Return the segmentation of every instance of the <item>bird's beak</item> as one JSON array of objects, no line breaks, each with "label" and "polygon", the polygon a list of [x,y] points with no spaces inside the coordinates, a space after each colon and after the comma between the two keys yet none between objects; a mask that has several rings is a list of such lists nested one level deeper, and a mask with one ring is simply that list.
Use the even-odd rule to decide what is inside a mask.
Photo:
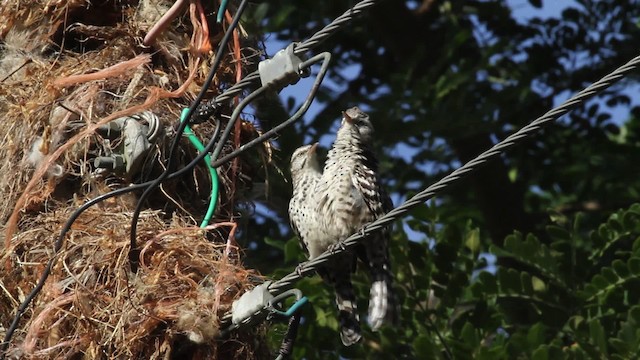
[{"label": "bird's beak", "polygon": [[315,143],[310,147],[308,151],[310,155],[311,154],[315,154],[318,146],[320,144],[317,142]]},{"label": "bird's beak", "polygon": [[343,120],[347,121],[348,123],[353,124],[353,118],[350,117],[347,113],[343,111],[342,113],[343,117]]}]

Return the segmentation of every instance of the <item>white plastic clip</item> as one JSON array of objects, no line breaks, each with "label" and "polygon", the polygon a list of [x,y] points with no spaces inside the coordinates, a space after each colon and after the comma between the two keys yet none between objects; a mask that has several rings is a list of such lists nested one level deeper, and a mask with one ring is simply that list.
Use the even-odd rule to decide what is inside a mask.
[{"label": "white plastic clip", "polygon": [[297,43],[292,43],[284,49],[277,52],[271,59],[267,59],[260,62],[258,68],[261,80],[262,86],[266,86],[268,84],[274,86],[278,91],[287,86],[297,83],[302,76],[300,66],[303,61],[293,52]]},{"label": "white plastic clip", "polygon": [[232,303],[232,323],[237,325],[249,318],[256,313],[264,309],[270,302],[274,298],[268,290],[270,282],[266,282],[259,285],[253,289],[245,293],[237,300]]}]

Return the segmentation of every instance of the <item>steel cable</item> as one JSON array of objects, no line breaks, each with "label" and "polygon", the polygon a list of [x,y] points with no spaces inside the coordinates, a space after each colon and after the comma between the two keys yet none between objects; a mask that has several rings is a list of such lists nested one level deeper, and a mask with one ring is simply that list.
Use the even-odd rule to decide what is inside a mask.
[{"label": "steel cable", "polygon": [[295,271],[272,283],[269,287],[270,292],[276,295],[291,288],[294,283],[316,270],[334,256],[353,247],[372,233],[381,230],[407,213],[413,208],[425,202],[477,169],[484,164],[538,131],[583,102],[621,79],[628,73],[636,69],[640,63],[640,55],[628,62],[581,91],[557,107],[551,110],[514,133],[432,185],[428,187],[388,213],[363,227],[361,231],[347,238],[337,246],[314,259],[301,264]]}]

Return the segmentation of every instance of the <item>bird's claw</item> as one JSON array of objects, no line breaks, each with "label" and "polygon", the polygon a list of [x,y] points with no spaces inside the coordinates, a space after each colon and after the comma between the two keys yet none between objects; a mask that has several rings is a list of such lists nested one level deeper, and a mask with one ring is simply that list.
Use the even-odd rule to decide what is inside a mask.
[{"label": "bird's claw", "polygon": [[328,247],[328,250],[333,253],[334,252],[335,252],[338,250],[342,251],[346,251],[346,248],[343,242],[341,240],[339,243],[333,244]]},{"label": "bird's claw", "polygon": [[297,265],[294,271],[299,277],[303,277],[303,265],[306,263],[301,263]]}]

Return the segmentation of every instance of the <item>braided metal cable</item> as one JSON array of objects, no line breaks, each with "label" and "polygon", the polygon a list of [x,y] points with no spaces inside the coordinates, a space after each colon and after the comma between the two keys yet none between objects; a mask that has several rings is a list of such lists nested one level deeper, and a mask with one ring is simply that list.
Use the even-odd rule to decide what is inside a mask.
[{"label": "braided metal cable", "polygon": [[300,55],[315,47],[339,30],[358,16],[365,10],[371,7],[381,0],[363,0],[347,11],[315,34],[310,38],[303,42],[300,46],[296,47],[295,52],[296,55]]},{"label": "braided metal cable", "polygon": [[[317,46],[322,42],[348,24],[355,18],[363,13],[367,9],[373,6],[382,0],[363,0],[332,21],[332,22],[316,33],[312,37],[301,43],[293,50],[296,55],[301,55],[307,52]],[[226,90],[221,94],[206,104],[201,105],[201,107],[209,106],[212,110],[216,106],[233,99],[235,96],[239,95],[247,88],[258,82],[260,78],[259,72],[257,70],[243,78],[243,79]],[[214,103],[214,107],[210,106]]]},{"label": "braided metal cable", "polygon": [[[276,296],[283,292],[292,288],[293,284],[305,276],[310,275],[334,256],[353,247],[373,233],[386,227],[404,215],[411,209],[423,203],[467,175],[476,170],[482,165],[505,151],[565,114],[594,95],[610,86],[621,79],[628,73],[636,69],[640,63],[640,55],[625,64],[578,93],[555,108],[549,111],[497,144],[435,183],[428,187],[388,213],[363,227],[361,231],[352,235],[336,246],[314,259],[299,265],[295,271],[278,280],[271,283],[268,288],[272,295]],[[252,324],[261,314],[262,310],[238,324],[234,324],[225,329],[226,333],[248,324]],[[231,319],[231,313],[227,313],[222,318],[222,324],[229,324]]]},{"label": "braided metal cable", "polygon": [[241,94],[244,90],[244,89],[248,87],[259,81],[260,77],[259,73],[260,72],[256,71],[246,76],[241,80],[226,90],[221,94],[211,101],[217,105],[231,100],[236,96]]},{"label": "braided metal cable", "polygon": [[372,233],[388,226],[393,222],[403,216],[413,208],[425,202],[457,181],[471,173],[490,160],[500,155],[508,149],[530,136],[594,95],[610,86],[621,79],[628,73],[636,69],[640,63],[640,55],[630,61],[581,91],[555,108],[549,111],[497,144],[435,183],[428,187],[388,213],[363,227],[361,231],[352,235],[335,247],[312,260],[301,264],[296,270],[279,280],[272,283],[269,287],[270,292],[276,295],[291,288],[293,284],[306,275],[310,274],[328,261],[334,256],[353,247]]}]

